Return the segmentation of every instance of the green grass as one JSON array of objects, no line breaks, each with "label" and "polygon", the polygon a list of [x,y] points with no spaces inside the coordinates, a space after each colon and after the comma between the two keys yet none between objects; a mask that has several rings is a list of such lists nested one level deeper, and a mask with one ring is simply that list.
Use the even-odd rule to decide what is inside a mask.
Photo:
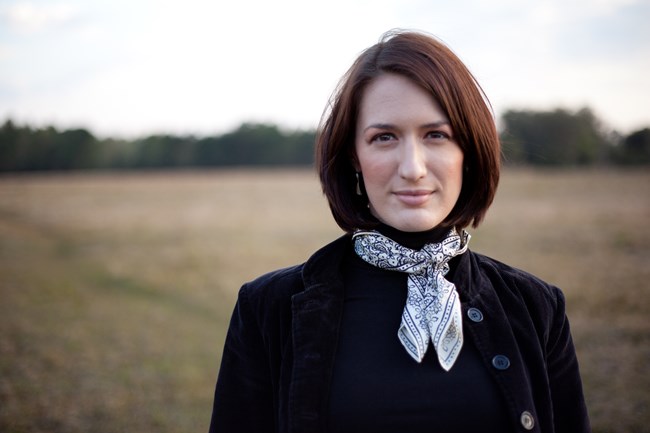
[{"label": "green grass", "polygon": [[[225,332],[238,288],[244,282],[264,272],[303,261],[312,251],[341,233],[332,220],[314,175],[304,171],[226,171],[134,174],[91,174],[0,177],[0,432],[174,432],[207,431],[213,390]],[[564,289],[583,376],[594,432],[650,432],[650,319],[650,229],[646,226],[650,220],[650,174],[646,171],[544,171],[506,170],[497,198],[482,228],[473,232],[472,248],[536,274]]]}]

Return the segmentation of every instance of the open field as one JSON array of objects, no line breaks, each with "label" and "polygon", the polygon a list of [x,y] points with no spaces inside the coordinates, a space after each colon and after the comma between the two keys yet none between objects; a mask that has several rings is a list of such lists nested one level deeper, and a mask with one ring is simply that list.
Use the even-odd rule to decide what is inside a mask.
[{"label": "open field", "polygon": [[[303,261],[315,249],[340,234],[329,213],[313,173],[305,171],[224,171],[129,174],[87,174],[0,177],[0,433],[44,432],[207,432],[213,388],[225,332],[237,290],[243,282],[269,270]],[[650,432],[650,170],[622,172],[603,169],[584,171],[505,171],[496,201],[483,227],[473,231],[472,248],[534,273],[564,289],[583,375],[588,404],[595,433]]]}]

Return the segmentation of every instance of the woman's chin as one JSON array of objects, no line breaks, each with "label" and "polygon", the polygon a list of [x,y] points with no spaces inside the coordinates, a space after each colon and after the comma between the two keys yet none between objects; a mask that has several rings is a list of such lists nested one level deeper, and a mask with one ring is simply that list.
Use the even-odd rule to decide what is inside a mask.
[{"label": "woman's chin", "polygon": [[437,227],[444,219],[437,216],[428,211],[421,209],[415,210],[411,209],[400,212],[399,214],[388,218],[380,218],[380,221],[398,230],[405,232],[423,232]]}]

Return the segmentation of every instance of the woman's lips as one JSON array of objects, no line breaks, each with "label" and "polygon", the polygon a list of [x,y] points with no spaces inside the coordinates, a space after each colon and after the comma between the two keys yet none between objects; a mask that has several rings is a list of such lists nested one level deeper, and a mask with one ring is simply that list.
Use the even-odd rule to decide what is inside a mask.
[{"label": "woman's lips", "polygon": [[426,203],[429,199],[433,191],[427,190],[407,190],[403,191],[397,191],[393,194],[403,203],[408,206],[420,206]]}]

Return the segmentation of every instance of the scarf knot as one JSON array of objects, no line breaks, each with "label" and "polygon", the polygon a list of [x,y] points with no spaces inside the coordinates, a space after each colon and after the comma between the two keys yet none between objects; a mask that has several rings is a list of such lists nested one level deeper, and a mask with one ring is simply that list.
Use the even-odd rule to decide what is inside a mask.
[{"label": "scarf knot", "polygon": [[398,337],[410,356],[421,363],[431,340],[441,365],[447,371],[453,366],[463,345],[462,317],[458,295],[454,284],[444,278],[449,270],[449,260],[467,251],[470,235],[464,230],[459,234],[455,229],[451,229],[448,235],[441,242],[426,244],[421,250],[414,250],[403,246],[376,231],[358,231],[353,234],[354,249],[358,256],[370,264],[388,270],[408,273],[408,293],[400,327],[398,331]]}]

